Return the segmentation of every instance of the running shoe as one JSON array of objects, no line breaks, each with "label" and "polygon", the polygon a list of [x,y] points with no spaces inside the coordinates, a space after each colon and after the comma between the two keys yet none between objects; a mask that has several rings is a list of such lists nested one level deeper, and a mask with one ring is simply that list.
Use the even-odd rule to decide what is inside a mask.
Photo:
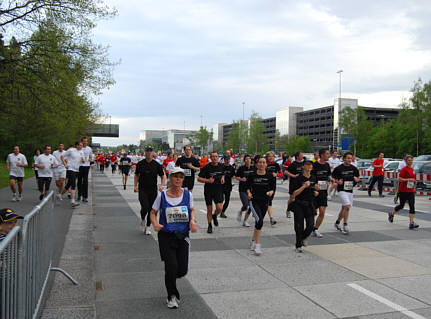
[{"label": "running shoe", "polygon": [[342,229],[343,234],[348,235],[350,232],[350,227],[348,225],[344,224],[343,227],[343,231]]},{"label": "running shoe", "polygon": [[250,245],[250,250],[253,251],[255,250],[256,246],[255,241],[252,241]]},{"label": "running shoe", "polygon": [[419,225],[414,222],[409,224],[409,229],[413,230],[419,227]]},{"label": "running shoe", "polygon": [[245,227],[251,227],[251,225],[245,220],[244,220],[242,225]]},{"label": "running shoe", "polygon": [[220,215],[221,218],[227,218],[227,216],[223,211]]},{"label": "running shoe", "polygon": [[210,223],[208,226],[207,233],[209,234],[213,233],[212,225]]},{"label": "running shoe", "polygon": [[21,193],[20,196],[19,194],[16,200],[18,201],[21,201],[23,197],[22,197]]},{"label": "running shoe", "polygon": [[328,201],[332,201],[332,196],[330,195],[328,195],[327,198]]},{"label": "running shoe", "polygon": [[214,225],[214,226],[218,227],[219,225],[218,221],[217,216],[216,214],[213,214],[212,217]]},{"label": "running shoe", "polygon": [[72,208],[74,208],[80,205],[79,203],[74,202],[72,203],[71,204]]},{"label": "running shoe", "polygon": [[42,200],[44,196],[42,193],[39,197],[39,200]]},{"label": "running shoe", "polygon": [[13,203],[14,202],[17,201],[17,198],[15,194],[14,194],[12,198]]},{"label": "running shoe", "polygon": [[176,309],[178,308],[178,304],[175,296],[171,296],[171,298],[169,299],[167,299],[167,307],[170,309]]},{"label": "running shoe", "polygon": [[391,213],[393,212],[388,212],[388,221],[391,223],[393,223],[394,217],[395,216]]},{"label": "running shoe", "polygon": [[240,222],[241,222],[242,216],[242,211],[240,210],[237,215],[237,221]]},{"label": "running shoe", "polygon": [[140,225],[141,231],[145,233],[146,229],[146,226],[143,220]]},{"label": "running shoe", "polygon": [[150,226],[146,226],[145,229],[145,234],[147,235],[151,235],[151,233]]},{"label": "running shoe", "polygon": [[270,219],[270,224],[273,225],[277,224],[277,221],[273,219]]},{"label": "running shoe", "polygon": [[261,244],[255,244],[254,254],[257,256],[260,256],[262,253]]},{"label": "running shoe", "polygon": [[323,236],[319,231],[318,229],[317,229],[313,231],[312,234],[313,237],[322,238]]},{"label": "running shoe", "polygon": [[334,223],[334,226],[336,230],[341,231],[342,231],[341,226],[340,228],[340,224]]},{"label": "running shoe", "polygon": [[88,203],[88,199],[87,198],[83,198],[82,201],[86,203]]},{"label": "running shoe", "polygon": [[298,247],[294,250],[298,253],[303,253],[303,251],[304,251],[302,247]]},{"label": "running shoe", "polygon": [[286,210],[286,218],[291,218],[291,212],[288,210]]}]

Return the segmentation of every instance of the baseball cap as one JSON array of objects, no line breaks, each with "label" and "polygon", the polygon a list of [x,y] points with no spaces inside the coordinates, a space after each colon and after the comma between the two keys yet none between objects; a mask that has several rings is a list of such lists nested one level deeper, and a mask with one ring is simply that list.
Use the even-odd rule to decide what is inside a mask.
[{"label": "baseball cap", "polygon": [[169,175],[170,174],[182,173],[184,175],[185,173],[183,169],[179,167],[175,167],[169,171]]},{"label": "baseball cap", "polygon": [[3,223],[15,220],[16,219],[23,219],[23,217],[19,215],[16,214],[13,210],[8,208],[3,208],[5,209],[0,209],[0,223]]},{"label": "baseball cap", "polygon": [[146,146],[145,149],[145,151],[152,151],[153,149],[153,147],[151,146]]}]

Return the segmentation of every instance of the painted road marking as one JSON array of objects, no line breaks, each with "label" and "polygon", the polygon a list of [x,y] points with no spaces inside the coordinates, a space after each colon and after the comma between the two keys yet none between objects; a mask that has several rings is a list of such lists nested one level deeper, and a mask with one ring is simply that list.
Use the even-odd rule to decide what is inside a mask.
[{"label": "painted road marking", "polygon": [[389,300],[374,293],[354,283],[350,283],[352,284],[346,284],[350,287],[368,296],[393,309],[402,313],[411,318],[416,319],[426,319],[426,318],[420,315],[408,310],[405,308],[399,305],[394,303]]}]

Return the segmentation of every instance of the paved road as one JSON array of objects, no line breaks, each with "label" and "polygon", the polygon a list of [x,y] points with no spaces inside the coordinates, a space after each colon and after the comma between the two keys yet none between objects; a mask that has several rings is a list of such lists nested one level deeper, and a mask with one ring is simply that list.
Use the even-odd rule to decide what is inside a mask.
[{"label": "paved road", "polygon": [[[428,197],[417,197],[418,222],[422,227],[417,231],[408,230],[408,220],[406,211],[395,218],[394,225],[387,222],[387,211],[393,207],[392,196],[383,198],[369,197],[363,191],[356,191],[355,205],[352,209],[350,221],[352,232],[348,237],[334,230],[333,225],[340,206],[338,200],[329,203],[326,219],[321,229],[324,234],[322,239],[312,238],[304,254],[299,255],[294,252],[293,220],[285,217],[287,185],[278,185],[274,205],[274,211],[278,224],[272,228],[265,220],[262,242],[263,256],[255,257],[248,249],[252,230],[240,226],[235,219],[240,204],[236,186],[233,192],[227,220],[220,219],[220,225],[211,236],[206,233],[205,204],[203,198],[203,187],[198,182],[194,194],[199,232],[192,235],[190,269],[187,279],[218,318],[424,318],[431,317],[431,234],[431,212]],[[130,184],[127,190],[122,190],[120,176],[105,174],[139,217],[139,204]],[[164,305],[156,302],[153,307],[163,309]]]}]

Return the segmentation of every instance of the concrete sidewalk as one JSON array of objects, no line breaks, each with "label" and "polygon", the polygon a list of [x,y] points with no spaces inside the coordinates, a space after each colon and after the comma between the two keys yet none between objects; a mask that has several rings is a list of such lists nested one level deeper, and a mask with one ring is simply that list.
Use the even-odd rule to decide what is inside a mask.
[{"label": "concrete sidewalk", "polygon": [[92,191],[89,200],[90,206],[82,205],[74,210],[60,265],[70,270],[79,282],[80,286],[74,286],[59,274],[55,274],[55,283],[46,303],[42,318],[101,318],[105,319],[136,318],[216,318],[212,311],[186,279],[178,280],[178,286],[182,296],[180,309],[170,311],[166,306],[166,290],[164,286],[164,266],[160,259],[157,243],[152,236],[146,236],[139,230],[139,220],[127,203],[108,178],[103,174],[93,171]]}]

